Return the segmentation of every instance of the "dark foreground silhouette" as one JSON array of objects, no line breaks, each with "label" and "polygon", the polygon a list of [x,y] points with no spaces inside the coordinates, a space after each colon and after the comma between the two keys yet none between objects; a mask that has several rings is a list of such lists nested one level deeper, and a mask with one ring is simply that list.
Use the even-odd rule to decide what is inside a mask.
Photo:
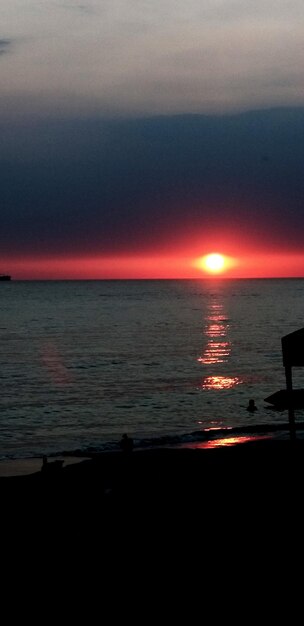
[{"label": "dark foreground silhouette", "polygon": [[159,449],[133,452],[127,457],[120,452],[100,454],[88,461],[64,467],[58,472],[50,473],[42,471],[30,476],[0,479],[1,521],[3,536],[10,541],[42,546],[49,550],[52,545],[58,550],[76,549],[96,554],[96,550],[105,551],[122,539],[137,543],[143,533],[147,540],[173,541],[173,534],[177,541],[199,542],[201,550],[220,540],[227,547],[231,542],[250,541],[250,537],[271,538],[271,533],[278,532],[289,542],[294,536],[289,530],[295,523],[297,528],[302,528],[303,516],[304,441],[268,440],[226,448],[209,450],[191,449]]}]

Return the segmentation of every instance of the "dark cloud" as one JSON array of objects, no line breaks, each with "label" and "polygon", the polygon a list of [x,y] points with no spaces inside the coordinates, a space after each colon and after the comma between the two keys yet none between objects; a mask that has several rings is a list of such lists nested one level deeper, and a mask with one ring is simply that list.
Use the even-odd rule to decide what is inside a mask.
[{"label": "dark cloud", "polygon": [[242,244],[245,238],[273,248],[302,250],[304,221],[304,108],[251,112],[230,116],[184,116],[112,121],[96,120],[46,122],[0,128],[2,139],[0,150],[1,182],[1,219],[0,242],[1,251],[9,253],[108,253],[162,250],[175,246],[186,237],[203,240],[218,233]]},{"label": "dark cloud", "polygon": [[0,55],[5,53],[8,52],[9,48],[10,48],[12,41],[13,40],[3,38],[1,39],[0,37]]}]

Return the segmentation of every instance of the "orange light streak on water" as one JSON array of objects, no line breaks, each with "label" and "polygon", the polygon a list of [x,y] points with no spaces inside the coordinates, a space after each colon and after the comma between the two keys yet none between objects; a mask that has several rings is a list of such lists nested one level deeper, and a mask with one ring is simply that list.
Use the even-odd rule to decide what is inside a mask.
[{"label": "orange light streak on water", "polygon": [[270,439],[270,436],[265,435],[257,436],[238,436],[222,438],[196,444],[190,447],[204,449],[212,449],[232,446],[245,443],[263,440]]},{"label": "orange light streak on water", "polygon": [[217,389],[215,390],[224,389],[230,389],[243,382],[239,377],[212,376],[210,376],[203,379],[202,386],[203,389]]}]

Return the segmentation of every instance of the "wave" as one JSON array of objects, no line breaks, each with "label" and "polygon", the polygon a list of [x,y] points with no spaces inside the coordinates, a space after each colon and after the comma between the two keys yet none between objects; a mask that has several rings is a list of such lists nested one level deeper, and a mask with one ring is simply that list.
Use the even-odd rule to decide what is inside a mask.
[{"label": "wave", "polygon": [[[160,436],[140,438],[134,438],[134,449],[152,449],[158,447],[179,447],[192,445],[220,439],[250,435],[262,435],[275,436],[277,432],[285,433],[289,433],[289,424],[285,422],[275,424],[271,423],[265,424],[256,424],[233,427],[210,428],[179,434],[168,434]],[[116,451],[120,450],[120,446],[118,441],[108,441],[97,445],[61,452],[61,455],[70,456],[89,456],[98,454],[103,452]],[[296,430],[304,430],[304,421],[296,424]]]}]

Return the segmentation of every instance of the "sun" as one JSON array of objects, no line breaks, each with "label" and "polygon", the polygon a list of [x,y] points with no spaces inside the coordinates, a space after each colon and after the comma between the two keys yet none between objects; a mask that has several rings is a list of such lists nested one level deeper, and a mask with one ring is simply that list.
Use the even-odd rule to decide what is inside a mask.
[{"label": "sun", "polygon": [[210,273],[220,273],[224,271],[225,269],[225,257],[221,254],[217,253],[213,253],[205,256],[202,260],[202,265],[205,270]]},{"label": "sun", "polygon": [[232,269],[239,265],[239,260],[235,258],[216,252],[213,252],[201,257],[194,259],[193,265],[197,270],[202,271],[207,274],[214,275],[219,275],[228,272]]}]

